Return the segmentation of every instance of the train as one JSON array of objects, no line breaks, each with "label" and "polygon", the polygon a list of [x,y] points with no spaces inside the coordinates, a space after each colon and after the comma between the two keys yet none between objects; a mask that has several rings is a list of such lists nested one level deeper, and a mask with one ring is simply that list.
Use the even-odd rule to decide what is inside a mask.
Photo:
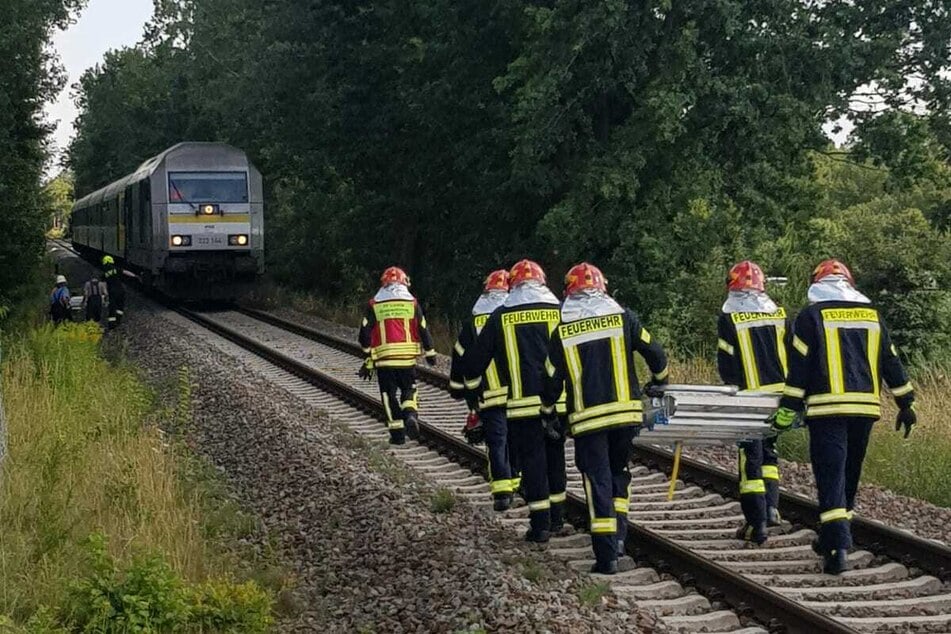
[{"label": "train", "polygon": [[85,256],[98,261],[103,255],[111,255],[121,267],[137,275],[144,285],[172,297],[187,299],[230,299],[248,290],[264,271],[264,212],[262,176],[243,151],[223,143],[201,142],[182,142],[145,161],[132,173],[78,200],[71,210],[70,233],[73,247]]}]

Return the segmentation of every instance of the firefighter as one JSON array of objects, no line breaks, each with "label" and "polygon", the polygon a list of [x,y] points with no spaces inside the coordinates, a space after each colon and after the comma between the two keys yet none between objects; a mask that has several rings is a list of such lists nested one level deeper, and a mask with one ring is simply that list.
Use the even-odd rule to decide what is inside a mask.
[{"label": "firefighter", "polygon": [[778,431],[789,429],[803,412],[810,439],[810,455],[818,492],[820,515],[819,541],[814,546],[824,559],[824,573],[838,574],[848,569],[847,552],[852,545],[850,525],[862,465],[873,424],[880,416],[880,388],[882,379],[890,390],[899,408],[895,430],[903,429],[906,438],[917,421],[914,390],[883,320],[868,298],[856,289],[852,274],[842,262],[833,259],[821,262],[814,271],[808,293],[809,305],[796,317],[793,336],[789,350],[789,371],[779,408],[769,419]]},{"label": "firefighter", "polygon": [[435,365],[436,357],[432,338],[418,302],[409,290],[410,280],[406,273],[398,267],[389,267],[382,273],[380,289],[369,302],[359,334],[359,342],[366,356],[358,374],[369,381],[375,369],[386,414],[391,444],[403,445],[407,434],[412,439],[418,439],[418,409],[415,367],[417,357],[424,352],[428,365]]},{"label": "firefighter", "polygon": [[455,398],[465,398],[470,410],[464,432],[469,442],[476,445],[485,440],[489,461],[489,480],[495,511],[505,511],[511,507],[516,484],[509,457],[508,428],[505,407],[509,389],[500,383],[499,372],[493,360],[480,380],[466,383],[462,367],[462,359],[467,349],[473,345],[492,313],[504,303],[509,293],[509,272],[503,269],[491,272],[485,280],[483,291],[472,308],[472,318],[466,322],[454,346],[450,376],[450,394]]},{"label": "firefighter", "polygon": [[557,399],[567,385],[568,432],[574,438],[576,463],[582,474],[590,518],[590,529],[595,562],[591,572],[614,575],[618,570],[618,557],[622,555],[626,538],[631,476],[628,467],[633,449],[632,441],[638,432],[643,408],[633,353],[638,352],[645,360],[652,374],[650,385],[665,385],[669,374],[665,351],[643,326],[633,312],[623,308],[607,294],[607,281],[599,269],[587,262],[571,267],[565,278],[565,300],[561,309],[560,322],[550,341],[541,412],[547,426],[553,424]]},{"label": "firefighter", "polygon": [[126,295],[121,272],[116,266],[114,258],[109,255],[104,255],[102,259],[103,274],[103,278],[106,284],[109,301],[107,323],[110,328],[116,327],[122,320],[124,316],[124,312]]},{"label": "firefighter", "polygon": [[[728,295],[718,320],[718,344],[717,363],[720,376],[725,384],[738,386],[741,391],[782,392],[787,368],[787,345],[791,329],[785,310],[777,306],[765,291],[765,277],[761,268],[754,262],[746,260],[736,264],[730,269],[727,280]],[[758,544],[767,541],[767,525],[778,526],[781,522],[778,509],[779,485],[778,457],[775,446],[775,436],[764,440],[751,440],[740,443],[738,451],[741,505],[746,524],[737,531],[737,538]]]},{"label": "firefighter", "polygon": [[[563,424],[556,424],[547,436],[539,414],[545,361],[550,337],[560,318],[559,301],[547,287],[544,270],[532,260],[520,260],[510,271],[510,294],[499,308],[491,314],[473,346],[466,350],[462,360],[463,376],[473,384],[482,386],[482,379],[494,360],[500,386],[507,388],[506,413],[515,458],[521,470],[521,490],[529,508],[530,526],[525,536],[526,541],[544,543],[549,540],[551,532],[561,532],[564,527],[564,505],[566,498],[566,483]],[[559,412],[564,412],[563,395],[558,404]]]}]

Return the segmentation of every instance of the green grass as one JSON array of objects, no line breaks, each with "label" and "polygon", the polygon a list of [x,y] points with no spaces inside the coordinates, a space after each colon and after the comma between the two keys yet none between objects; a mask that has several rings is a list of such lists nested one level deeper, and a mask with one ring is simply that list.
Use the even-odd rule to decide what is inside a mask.
[{"label": "green grass", "polygon": [[212,468],[190,455],[179,440],[160,431],[159,424],[185,425],[189,394],[183,389],[176,407],[158,408],[152,394],[128,367],[107,362],[99,355],[99,331],[95,326],[73,325],[55,330],[47,326],[25,334],[6,354],[2,370],[2,392],[7,417],[9,452],[0,477],[0,616],[0,631],[14,631],[32,622],[31,631],[56,631],[61,625],[73,630],[112,632],[163,631],[264,631],[270,625],[273,596],[289,582],[266,556],[250,558],[237,541],[258,531],[255,521],[233,502]]},{"label": "green grass", "polygon": [[610,590],[610,584],[603,582],[592,582],[584,585],[579,589],[578,594],[579,601],[584,605],[589,607],[593,607],[601,603],[602,599]]},{"label": "green grass", "polygon": [[432,494],[430,507],[433,513],[449,513],[454,509],[457,503],[457,499],[451,490],[444,488],[439,488]]},{"label": "green grass", "polygon": [[527,580],[533,583],[538,583],[545,578],[545,572],[538,562],[530,559],[527,559],[521,562],[521,575]]}]

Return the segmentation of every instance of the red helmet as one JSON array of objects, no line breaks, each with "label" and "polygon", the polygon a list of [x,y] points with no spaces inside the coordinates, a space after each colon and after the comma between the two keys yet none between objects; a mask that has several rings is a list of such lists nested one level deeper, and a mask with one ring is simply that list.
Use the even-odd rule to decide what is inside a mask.
[{"label": "red helmet", "polygon": [[484,283],[484,292],[495,290],[509,290],[509,272],[503,268],[492,272],[488,275]]},{"label": "red helmet", "polygon": [[523,259],[515,264],[510,271],[509,283],[512,288],[522,283],[530,280],[534,280],[543,284],[547,283],[545,273],[541,266],[535,262],[527,259]]},{"label": "red helmet", "polygon": [[586,262],[583,262],[572,267],[567,273],[565,277],[565,294],[568,295],[587,289],[593,289],[606,292],[607,288],[607,281],[600,269],[593,265]]},{"label": "red helmet", "polygon": [[397,283],[410,286],[410,278],[401,268],[393,266],[386,269],[382,274],[380,280],[381,286],[385,286],[390,284]]},{"label": "red helmet", "polygon": [[759,265],[749,260],[744,260],[734,265],[729,271],[727,281],[728,290],[733,291],[756,290],[761,292],[765,292],[765,277],[763,272]]},{"label": "red helmet", "polygon": [[854,286],[854,279],[852,274],[848,267],[840,261],[836,259],[828,259],[823,261],[813,270],[812,281],[814,283],[818,282],[824,278],[829,276],[838,275],[845,277],[850,284]]}]

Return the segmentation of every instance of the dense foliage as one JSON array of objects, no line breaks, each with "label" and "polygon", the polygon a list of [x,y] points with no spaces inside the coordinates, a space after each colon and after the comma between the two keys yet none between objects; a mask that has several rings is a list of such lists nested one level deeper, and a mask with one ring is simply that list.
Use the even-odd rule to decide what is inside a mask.
[{"label": "dense foliage", "polygon": [[40,119],[42,105],[54,96],[62,85],[62,76],[57,70],[47,46],[52,29],[66,25],[71,12],[83,4],[83,0],[8,0],[3,3],[3,17],[0,21],[0,65],[0,225],[3,238],[0,242],[0,315],[20,298],[42,255],[43,235],[48,219],[40,190],[40,183],[46,158],[45,147],[48,128]]},{"label": "dense foliage", "polygon": [[[162,0],[141,45],[111,54],[81,79],[79,133],[70,150],[80,195],[132,169],[138,161],[182,139],[228,141],[249,151],[267,177],[270,266],[287,283],[350,300],[373,285],[375,272],[395,261],[409,268],[426,303],[450,315],[462,315],[486,270],[528,255],[543,261],[554,279],[573,261],[587,258],[603,266],[616,292],[682,348],[695,351],[711,340],[713,315],[722,299],[724,268],[741,256],[762,259],[771,275],[788,275],[793,283],[777,292],[794,307],[801,302],[805,276],[817,257],[835,254],[852,263],[863,287],[884,305],[900,343],[932,358],[951,351],[949,320],[949,102],[948,66],[951,19],[948,1],[654,0],[650,2],[558,0],[378,0]],[[822,125],[846,120],[854,126],[849,154],[832,150]]]}]

